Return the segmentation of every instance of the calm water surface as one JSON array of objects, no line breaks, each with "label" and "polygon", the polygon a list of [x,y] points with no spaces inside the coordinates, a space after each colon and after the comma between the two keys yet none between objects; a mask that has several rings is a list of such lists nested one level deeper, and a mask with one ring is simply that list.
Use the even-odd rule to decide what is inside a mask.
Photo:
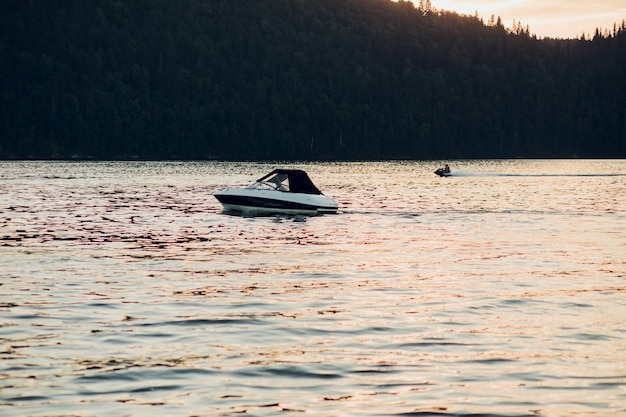
[{"label": "calm water surface", "polygon": [[[199,162],[0,162],[0,416],[292,416],[625,416],[626,411],[626,161],[514,161],[452,161],[454,176],[442,179],[432,174],[437,162],[278,164]],[[341,214],[312,217],[242,217],[224,214],[212,193],[223,187],[245,185],[277,166],[305,168],[320,189],[340,203]]]}]

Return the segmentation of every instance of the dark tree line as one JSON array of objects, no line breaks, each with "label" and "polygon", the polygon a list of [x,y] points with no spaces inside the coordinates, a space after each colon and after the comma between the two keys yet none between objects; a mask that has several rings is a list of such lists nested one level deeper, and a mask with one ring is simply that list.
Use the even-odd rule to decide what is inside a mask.
[{"label": "dark tree line", "polygon": [[7,0],[0,4],[0,158],[193,159],[393,159],[535,157],[626,157],[626,23],[581,39],[538,39],[520,24],[508,30],[498,22],[431,10],[429,1],[422,1],[419,8],[407,1],[374,0]]}]

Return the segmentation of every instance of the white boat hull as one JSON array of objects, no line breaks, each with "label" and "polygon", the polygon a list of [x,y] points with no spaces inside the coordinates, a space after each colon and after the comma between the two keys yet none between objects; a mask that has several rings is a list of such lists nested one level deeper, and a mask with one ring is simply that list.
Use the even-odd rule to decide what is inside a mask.
[{"label": "white boat hull", "polygon": [[305,214],[310,215],[330,213],[336,213],[338,209],[338,204],[331,199],[323,195],[314,195],[295,193],[289,193],[276,190],[269,190],[249,189],[245,188],[243,189],[232,189],[220,191],[215,193],[215,197],[221,202],[225,211],[234,211],[252,213],[271,213],[294,214]]}]

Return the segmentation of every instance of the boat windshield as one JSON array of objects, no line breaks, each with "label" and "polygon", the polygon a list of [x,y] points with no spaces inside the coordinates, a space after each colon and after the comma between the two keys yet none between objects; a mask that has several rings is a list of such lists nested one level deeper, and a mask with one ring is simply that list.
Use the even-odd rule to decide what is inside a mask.
[{"label": "boat windshield", "polygon": [[312,182],[305,171],[299,170],[277,169],[256,181],[258,183],[268,185],[272,188],[280,191],[297,193],[314,194],[322,194],[321,192]]}]

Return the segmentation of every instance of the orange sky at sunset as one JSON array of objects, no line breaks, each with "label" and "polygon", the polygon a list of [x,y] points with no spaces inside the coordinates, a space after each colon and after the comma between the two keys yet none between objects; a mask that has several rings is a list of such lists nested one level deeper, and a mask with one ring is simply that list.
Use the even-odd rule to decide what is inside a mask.
[{"label": "orange sky at sunset", "polygon": [[[565,38],[579,38],[582,33],[593,35],[597,27],[612,30],[615,21],[619,26],[626,17],[626,0],[597,0],[593,1],[585,0],[431,0],[432,7],[438,10],[453,10],[460,14],[474,15],[477,10],[479,15],[486,22],[492,14],[496,17],[500,16],[505,27],[511,27],[512,21],[521,21],[524,27],[529,26],[531,34],[535,34],[540,38],[546,37]],[[420,0],[412,0],[418,5]]]}]

